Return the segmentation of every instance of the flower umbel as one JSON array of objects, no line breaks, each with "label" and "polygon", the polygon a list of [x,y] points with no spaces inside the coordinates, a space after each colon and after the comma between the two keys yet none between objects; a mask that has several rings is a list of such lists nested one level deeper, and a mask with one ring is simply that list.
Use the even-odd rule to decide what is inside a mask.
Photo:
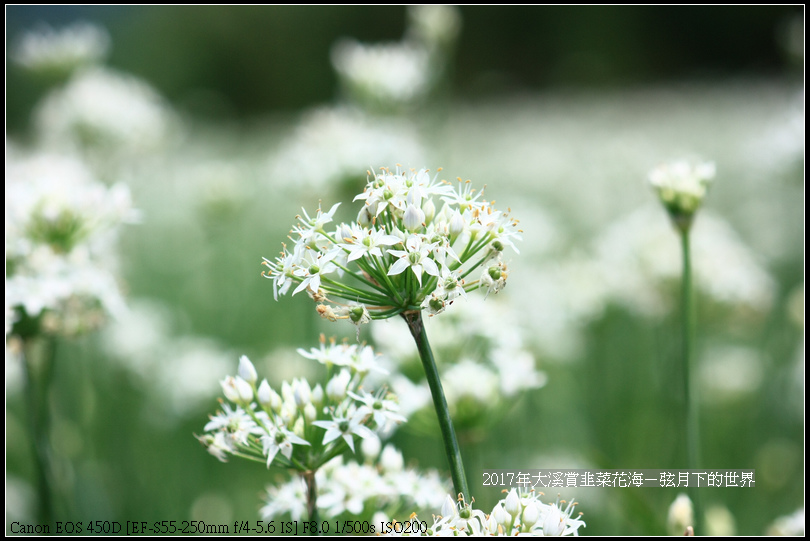
[{"label": "flower umbel", "polygon": [[[459,297],[478,288],[497,293],[506,283],[506,264],[501,260],[504,247],[509,246],[517,251],[513,241],[521,239],[517,221],[500,211],[467,181],[458,180],[458,188],[424,170],[381,169],[376,175],[370,173],[366,189],[354,199],[364,202],[354,222],[340,224],[329,230],[325,228],[338,208],[335,204],[327,214],[318,210],[314,220],[305,212],[291,232],[292,248],[284,246],[280,256],[273,261],[265,258],[263,263],[270,269],[262,274],[273,280],[275,296],[286,293],[293,284],[293,294],[306,290],[319,303],[318,312],[328,320],[350,319],[355,323],[387,318],[407,312],[426,309],[431,316],[442,311]],[[482,265],[487,270],[481,275],[469,276]]]}]

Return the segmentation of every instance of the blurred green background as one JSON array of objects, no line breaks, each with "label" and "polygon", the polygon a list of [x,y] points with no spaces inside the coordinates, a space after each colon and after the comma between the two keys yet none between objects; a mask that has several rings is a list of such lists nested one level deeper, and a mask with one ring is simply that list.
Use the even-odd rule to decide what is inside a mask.
[{"label": "blurred green background", "polygon": [[[144,222],[126,229],[119,245],[121,276],[134,316],[96,333],[59,342],[52,398],[54,465],[61,486],[56,515],[63,520],[205,520],[208,524],[257,519],[262,489],[282,472],[243,462],[218,463],[194,439],[217,406],[218,380],[235,371],[239,354],[247,354],[271,382],[321,373],[306,360],[289,355],[290,348],[315,346],[319,332],[354,339],[353,326],[320,322],[308,298],[273,299],[271,283],[261,280],[261,257],[274,258],[300,209],[343,201],[341,220],[352,219],[368,166],[444,167],[447,178],[468,177],[521,220],[525,232],[520,256],[512,254],[509,288],[488,300],[507,312],[549,383],[525,394],[463,449],[473,488],[482,468],[685,468],[679,425],[677,281],[678,244],[644,179],[657,163],[686,155],[716,161],[718,174],[694,233],[698,285],[698,345],[704,466],[722,469],[757,468],[757,488],[707,491],[704,502],[730,513],[736,534],[764,534],[775,519],[804,507],[804,164],[803,7],[461,7],[459,35],[436,90],[422,101],[393,112],[364,111],[357,143],[334,127],[346,127],[339,106],[352,100],[330,64],[330,47],[346,36],[366,43],[399,41],[408,27],[404,7],[7,7],[7,51],[40,20],[59,28],[74,20],[92,20],[110,31],[109,68],[141,78],[163,97],[168,135],[151,147],[102,164],[100,176],[129,183]],[[665,534],[667,509],[678,493],[671,489],[580,490],[562,494],[578,498],[588,534]],[[7,520],[34,520],[36,505],[20,376],[7,354],[6,423]],[[25,73],[7,57],[7,136],[19,145],[40,146],[36,108],[54,87]],[[440,439],[404,426],[393,438],[409,463],[444,470]],[[380,152],[367,140],[379,138],[369,126],[402,137]],[[484,492],[475,499],[488,511],[501,494]],[[339,111],[327,128],[317,124],[332,111]],[[345,161],[356,147],[358,165]]]}]

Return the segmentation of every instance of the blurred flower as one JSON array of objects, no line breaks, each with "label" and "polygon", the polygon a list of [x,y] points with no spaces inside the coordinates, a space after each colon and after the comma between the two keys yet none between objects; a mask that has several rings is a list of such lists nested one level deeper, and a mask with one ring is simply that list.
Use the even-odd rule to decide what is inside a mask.
[{"label": "blurred flower", "polygon": [[[368,519],[376,511],[387,511],[390,516],[402,509],[424,511],[439,507],[445,497],[447,482],[441,480],[435,471],[420,472],[411,468],[402,468],[402,456],[391,445],[387,445],[380,456],[365,464],[336,457],[319,469],[315,476],[318,492],[317,504],[320,512],[330,518],[339,516],[357,518],[364,517]],[[284,485],[267,487],[267,505],[261,509],[261,516],[268,521],[286,515],[294,520],[304,515],[306,494],[303,481],[297,477]],[[390,463],[396,463],[400,466],[391,468]],[[398,461],[392,459],[393,455],[399,456]]]},{"label": "blurred flower", "polygon": [[[572,518],[577,502],[571,501],[563,508],[564,501],[559,500],[551,504],[544,503],[538,498],[543,494],[533,491],[513,489],[495,505],[491,513],[487,515],[462,500],[457,503],[447,495],[439,513],[433,516],[433,523],[425,534],[431,536],[487,535],[504,536],[556,536],[579,535],[578,530],[586,525],[580,518],[582,513]],[[410,520],[414,521],[418,520],[413,514]]]},{"label": "blurred flower", "polygon": [[146,150],[157,149],[166,139],[173,114],[159,95],[146,83],[134,77],[98,67],[77,72],[63,88],[54,91],[45,98],[35,112],[35,121],[38,133],[46,145],[56,148],[77,148],[89,151],[97,159],[103,158],[105,154],[114,153],[113,157],[136,155]]},{"label": "blurred flower", "polygon": [[6,165],[6,255],[7,259],[6,310],[18,306],[29,318],[37,318],[45,311],[49,312],[43,323],[57,333],[72,334],[98,326],[104,314],[121,315],[125,307],[115,276],[116,256],[114,249],[119,227],[123,223],[137,221],[138,214],[132,206],[128,188],[120,184],[108,188],[98,182],[82,162],[70,156],[46,154],[20,156],[10,153]]},{"label": "blurred flower", "polygon": [[702,357],[698,365],[701,386],[706,390],[700,393],[704,400],[715,402],[743,398],[759,389],[763,379],[763,367],[756,350],[748,348],[731,346],[716,346],[710,348]]},{"label": "blurred flower", "polygon": [[[666,311],[668,295],[661,288],[676,283],[681,271],[681,261],[675,238],[658,212],[653,207],[643,207],[608,227],[595,242],[597,257],[596,265],[607,287],[604,291],[609,297],[645,314],[659,314]],[[691,243],[693,270],[698,291],[720,304],[747,308],[760,313],[770,307],[774,292],[774,281],[755,256],[725,221],[705,211],[696,225]]]},{"label": "blurred flower", "polygon": [[736,527],[734,517],[727,507],[717,504],[709,507],[705,512],[706,518],[706,531],[708,536],[722,536],[727,537],[736,535]]},{"label": "blurred flower", "polygon": [[774,536],[778,535],[783,536],[801,536],[805,535],[805,513],[804,508],[800,508],[792,514],[780,517],[768,526],[765,535]]},{"label": "blurred flower", "polygon": [[14,51],[13,58],[18,64],[33,72],[44,73],[66,74],[81,66],[99,63],[106,57],[110,46],[110,36],[102,27],[83,21],[79,21],[57,31],[44,23],[40,23],[36,29],[27,32],[20,38]]},{"label": "blurred flower", "polygon": [[[508,303],[485,301],[481,296],[468,296],[467,300],[458,300],[464,304],[464,309],[450,311],[444,316],[430,319],[426,324],[427,331],[435,338],[432,342],[437,357],[441,358],[440,373],[447,402],[454,420],[460,427],[483,426],[500,418],[511,399],[525,391],[542,387],[546,384],[547,377],[545,373],[536,369],[534,355],[525,348],[523,327]],[[391,372],[422,373],[408,368],[419,363],[414,345],[396,338],[408,335],[400,323],[393,321],[372,326],[372,336],[388,355],[382,360]],[[399,373],[391,377],[391,386],[400,398],[400,407],[406,416],[431,405],[425,380],[413,381]]]},{"label": "blurred flower", "polygon": [[687,229],[691,224],[694,213],[701,205],[709,183],[715,177],[715,167],[713,163],[708,162],[693,164],[686,161],[676,161],[659,166],[649,173],[649,182],[656,191],[661,201],[669,212],[677,227]]},{"label": "blurred flower", "polygon": [[407,8],[408,24],[406,32],[406,40],[422,44],[430,50],[437,48],[443,48],[454,43],[461,31],[461,16],[458,8],[454,6],[442,5],[412,5]]},{"label": "blurred flower", "polygon": [[370,167],[380,163],[393,163],[400,159],[405,163],[420,163],[424,161],[425,152],[412,125],[402,120],[370,118],[359,110],[346,107],[322,108],[307,113],[291,135],[287,137],[270,160],[268,177],[276,187],[299,186],[333,188],[340,182],[359,186],[364,178],[363,172]]},{"label": "blurred flower", "polygon": [[370,103],[379,106],[400,106],[414,101],[424,96],[430,88],[431,78],[431,68],[428,51],[417,44],[405,42],[378,44],[364,44],[345,38],[334,45],[331,52],[332,63],[346,89],[358,99],[360,103]]},{"label": "blurred flower", "polygon": [[670,535],[683,536],[688,527],[694,527],[694,516],[693,505],[689,497],[684,493],[678,495],[669,508],[667,520],[667,527]]}]

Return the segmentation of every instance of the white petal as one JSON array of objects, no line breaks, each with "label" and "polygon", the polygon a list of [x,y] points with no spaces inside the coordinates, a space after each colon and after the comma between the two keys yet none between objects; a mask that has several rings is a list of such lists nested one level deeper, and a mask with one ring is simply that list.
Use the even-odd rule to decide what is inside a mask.
[{"label": "white petal", "polygon": [[409,266],[409,262],[407,258],[401,258],[394,263],[394,264],[389,270],[387,274],[390,275],[397,275],[401,273]]},{"label": "white petal", "polygon": [[435,263],[432,259],[426,257],[421,261],[425,268],[425,272],[433,276],[439,277],[440,275],[439,270]]}]

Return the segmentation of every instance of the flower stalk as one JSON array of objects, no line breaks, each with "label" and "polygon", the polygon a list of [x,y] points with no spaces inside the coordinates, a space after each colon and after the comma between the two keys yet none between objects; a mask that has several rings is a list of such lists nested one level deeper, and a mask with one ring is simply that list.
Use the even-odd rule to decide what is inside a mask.
[{"label": "flower stalk", "polygon": [[[702,205],[710,183],[715,174],[715,165],[709,162],[693,164],[685,161],[677,161],[667,164],[663,164],[650,172],[649,181],[668,213],[681,241],[682,259],[681,321],[682,329],[682,352],[684,441],[686,446],[687,467],[691,470],[698,468],[699,458],[699,429],[697,389],[693,382],[693,366],[695,334],[695,320],[692,293],[692,279],[689,235],[696,213]],[[705,533],[702,526],[703,516],[698,487],[689,486],[689,494],[694,506],[694,531],[698,534]]]},{"label": "flower stalk", "polygon": [[[680,230],[683,266],[682,273],[681,307],[682,329],[682,365],[684,398],[683,411],[684,418],[687,465],[689,470],[699,469],[699,451],[700,447],[698,399],[693,379],[693,367],[695,332],[695,324],[694,307],[692,291],[692,280],[689,227]],[[694,508],[694,531],[702,533],[702,509],[698,487],[690,485],[689,492]]]},{"label": "flower stalk", "polygon": [[39,520],[41,524],[51,524],[53,517],[53,476],[50,461],[51,450],[48,436],[50,421],[48,402],[55,350],[55,340],[52,338],[48,340],[42,339],[45,343],[39,344],[36,338],[29,337],[23,340],[23,362],[26,379],[26,394],[31,444],[36,466],[39,507]]},{"label": "flower stalk", "polygon": [[433,354],[424,327],[421,311],[410,311],[402,314],[416,343],[430,389],[434,405],[442,434],[446,454],[450,468],[455,493],[463,496],[464,501],[471,502],[459,446]]}]

